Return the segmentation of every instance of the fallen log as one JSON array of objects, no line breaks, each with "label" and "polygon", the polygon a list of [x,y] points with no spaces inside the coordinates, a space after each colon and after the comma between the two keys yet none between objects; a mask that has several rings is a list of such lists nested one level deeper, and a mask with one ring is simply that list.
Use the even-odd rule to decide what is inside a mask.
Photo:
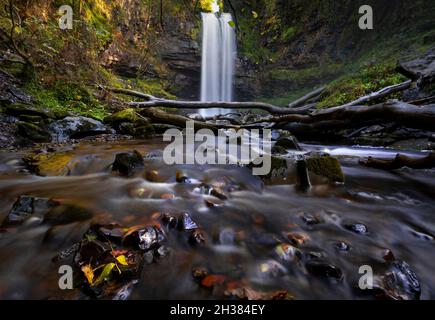
[{"label": "fallen log", "polygon": [[431,168],[435,167],[435,152],[430,152],[427,156],[423,157],[413,157],[398,153],[394,159],[379,159],[370,157],[366,160],[361,160],[360,163],[366,166],[376,168],[384,169],[389,170],[393,170],[398,169],[403,167],[407,167],[415,169],[422,169]]},{"label": "fallen log", "polygon": [[371,94],[366,95],[346,104],[340,106],[340,107],[344,107],[356,105],[360,105],[386,96],[396,92],[405,90],[411,86],[412,80],[408,80],[404,82],[399,84],[386,87],[378,91],[370,93]]},{"label": "fallen log", "polygon": [[269,117],[268,121],[273,122],[277,124],[282,123],[295,122],[304,125],[309,124],[310,130],[314,130],[318,131],[334,129],[342,129],[352,127],[357,127],[366,122],[376,120],[384,122],[386,121],[398,123],[410,128],[433,130],[435,121],[435,105],[420,106],[416,106],[402,102],[395,101],[369,106],[350,106],[344,107],[342,106],[319,110],[309,115],[299,115],[293,114]]},{"label": "fallen log", "polygon": [[325,89],[325,87],[321,87],[317,89],[313,91],[312,91],[298,99],[288,104],[288,108],[295,108],[302,105],[307,101],[311,99],[320,95]]}]

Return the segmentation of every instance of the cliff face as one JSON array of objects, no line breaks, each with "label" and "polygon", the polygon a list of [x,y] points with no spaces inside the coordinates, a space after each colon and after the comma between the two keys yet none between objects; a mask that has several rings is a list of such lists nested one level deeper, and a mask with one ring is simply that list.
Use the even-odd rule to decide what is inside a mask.
[{"label": "cliff face", "polygon": [[[143,86],[137,89],[150,90],[155,94],[171,93],[184,99],[198,99],[200,80],[200,9],[195,0],[150,1],[144,0],[110,0],[66,1],[37,1],[27,2],[15,1],[16,14],[20,16],[21,25],[16,29],[18,41],[36,65],[40,66],[39,77],[49,84],[51,78],[73,80],[76,75],[94,81],[112,81],[113,76],[119,77],[117,85],[123,85],[125,80],[132,79]],[[380,60],[407,50],[411,51],[434,41],[435,27],[435,2],[431,0],[378,0],[371,3],[374,13],[374,30],[360,30],[358,26],[359,14],[357,9],[368,1],[356,0],[291,0],[257,0],[231,1],[225,0],[225,10],[236,16],[239,52],[237,65],[236,96],[239,101],[263,97],[287,96],[292,93],[306,90],[321,83],[328,82],[362,61]],[[56,25],[58,7],[62,4],[73,5],[76,19],[73,31],[60,31]],[[0,26],[9,26],[7,12],[3,11]],[[1,49],[6,50],[8,45],[0,44]]]}]

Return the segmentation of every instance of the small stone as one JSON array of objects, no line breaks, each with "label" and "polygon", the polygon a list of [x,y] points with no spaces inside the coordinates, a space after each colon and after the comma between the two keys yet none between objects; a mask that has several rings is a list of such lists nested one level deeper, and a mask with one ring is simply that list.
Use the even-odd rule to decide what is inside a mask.
[{"label": "small stone", "polygon": [[311,214],[307,213],[302,213],[301,215],[301,219],[302,219],[304,223],[310,226],[320,224],[322,221],[318,218]]},{"label": "small stone", "polygon": [[332,278],[337,280],[341,280],[343,277],[342,271],[337,267],[333,265],[326,262],[315,260],[310,260],[312,261],[308,261],[305,265],[307,269],[307,271],[314,275],[327,278]]},{"label": "small stone", "polygon": [[368,233],[368,229],[367,228],[364,224],[358,223],[348,223],[343,226],[348,230],[358,234],[366,234]]},{"label": "small stone", "polygon": [[192,219],[188,213],[184,213],[182,217],[182,229],[186,231],[194,230],[195,229],[199,228],[199,227]]},{"label": "small stone", "polygon": [[295,261],[297,257],[298,253],[297,249],[294,247],[288,244],[280,244],[275,248],[275,252],[280,259],[281,260],[288,262]]},{"label": "small stone", "polygon": [[344,251],[342,252],[349,251],[351,247],[346,243],[342,241],[341,241],[334,243],[334,247],[339,251]]},{"label": "small stone", "polygon": [[172,229],[176,228],[178,224],[178,220],[177,217],[171,215],[167,213],[164,213],[162,216],[162,221],[171,229]]},{"label": "small stone", "polygon": [[202,230],[196,229],[194,230],[193,230],[189,237],[189,243],[193,245],[203,244],[206,242],[206,238],[205,234]]},{"label": "small stone", "polygon": [[269,260],[264,263],[260,264],[259,269],[260,273],[265,276],[267,277],[276,278],[284,275],[287,273],[287,269],[282,265],[278,262],[274,260]]},{"label": "small stone", "polygon": [[209,274],[207,269],[203,267],[194,267],[192,270],[192,275],[195,280],[201,280],[208,276],[208,274]]},{"label": "small stone", "polygon": [[219,235],[219,240],[220,244],[225,245],[234,245],[234,244],[236,240],[236,234],[233,229],[227,228],[226,228],[222,230]]},{"label": "small stone", "polygon": [[308,235],[307,234],[297,233],[289,233],[288,232],[287,237],[293,245],[298,246],[302,245],[310,239]]}]

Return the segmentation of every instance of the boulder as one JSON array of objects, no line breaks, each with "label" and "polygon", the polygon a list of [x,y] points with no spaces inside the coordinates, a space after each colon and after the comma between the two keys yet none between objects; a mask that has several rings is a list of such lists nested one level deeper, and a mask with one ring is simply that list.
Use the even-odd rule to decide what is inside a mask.
[{"label": "boulder", "polygon": [[420,56],[412,60],[398,62],[397,71],[414,80],[418,80],[421,86],[425,86],[435,82],[435,48],[432,49]]},{"label": "boulder", "polygon": [[83,138],[88,136],[92,136],[109,133],[113,131],[98,120],[97,120],[81,116],[68,116],[61,120],[56,121],[51,124],[49,128],[54,138],[59,142],[63,142],[67,141],[71,139],[78,139]]},{"label": "boulder", "polygon": [[69,174],[70,170],[69,165],[72,160],[72,155],[66,152],[55,152],[51,153],[38,153],[30,154],[24,157],[23,160],[28,169],[32,172],[38,175],[43,176],[64,176]]},{"label": "boulder", "polygon": [[137,170],[144,167],[144,161],[142,155],[138,151],[134,150],[134,151],[126,153],[121,153],[117,154],[114,162],[112,168],[112,172],[117,172],[121,175],[129,177],[133,175]]},{"label": "boulder", "polygon": [[18,135],[24,138],[34,142],[40,142],[38,143],[47,142],[51,142],[52,137],[50,133],[47,129],[42,126],[27,122],[18,122],[17,127],[17,131]]}]

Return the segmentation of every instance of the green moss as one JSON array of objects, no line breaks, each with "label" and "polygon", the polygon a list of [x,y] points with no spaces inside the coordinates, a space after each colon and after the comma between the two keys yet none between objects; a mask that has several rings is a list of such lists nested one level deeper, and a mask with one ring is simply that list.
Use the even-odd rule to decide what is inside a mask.
[{"label": "green moss", "polygon": [[310,157],[306,159],[307,165],[308,170],[316,174],[317,175],[322,176],[327,178],[333,182],[344,182],[344,175],[342,171],[341,165],[337,159],[330,156],[320,156],[316,156]]},{"label": "green moss", "polygon": [[[398,84],[406,80],[406,78],[395,71],[395,61],[391,61],[384,63],[366,64],[358,71],[349,75],[345,75],[328,85],[325,91],[322,95],[318,107],[321,108],[336,106],[350,102],[360,97],[381,89],[387,86]],[[384,99],[390,99],[396,96],[391,95]]]}]

